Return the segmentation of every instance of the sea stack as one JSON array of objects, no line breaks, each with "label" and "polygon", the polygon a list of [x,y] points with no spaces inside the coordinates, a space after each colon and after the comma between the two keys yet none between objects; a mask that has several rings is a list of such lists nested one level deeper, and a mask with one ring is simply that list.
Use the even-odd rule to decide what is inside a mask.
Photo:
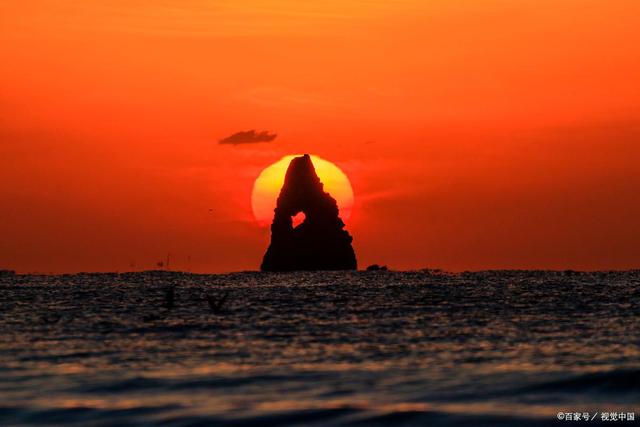
[{"label": "sea stack", "polygon": [[[353,270],[357,268],[356,258],[351,243],[353,238],[344,228],[345,224],[340,218],[336,200],[329,194],[325,192],[309,155],[305,155],[292,159],[287,170],[284,183],[278,198],[271,230],[271,243],[264,256],[261,266],[262,271],[337,270]],[[294,229],[292,218],[301,211],[305,216],[305,220]]]}]

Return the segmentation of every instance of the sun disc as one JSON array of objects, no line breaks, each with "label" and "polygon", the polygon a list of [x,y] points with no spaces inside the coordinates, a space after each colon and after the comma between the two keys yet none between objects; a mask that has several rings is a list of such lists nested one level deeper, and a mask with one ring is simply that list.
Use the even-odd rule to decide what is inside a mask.
[{"label": "sun disc", "polygon": [[[272,221],[278,195],[284,182],[285,174],[291,160],[300,155],[288,155],[264,169],[256,179],[253,188],[251,200],[253,213],[258,224],[262,226],[268,226]],[[336,199],[340,212],[340,216],[345,222],[350,217],[354,196],[350,181],[344,172],[334,164],[312,154],[311,159],[317,174],[324,186],[324,190]]]}]

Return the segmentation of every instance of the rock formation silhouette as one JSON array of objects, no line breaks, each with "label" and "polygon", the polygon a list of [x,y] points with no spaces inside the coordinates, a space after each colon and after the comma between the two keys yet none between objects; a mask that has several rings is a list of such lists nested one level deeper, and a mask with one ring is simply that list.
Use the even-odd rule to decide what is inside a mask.
[{"label": "rock formation silhouette", "polygon": [[[263,258],[261,271],[329,270],[349,270],[357,268],[356,256],[351,244],[353,238],[344,228],[345,224],[340,218],[336,200],[329,194],[325,192],[309,155],[305,155],[292,159],[287,170],[284,183],[278,198],[271,230],[271,243]],[[300,212],[304,213],[305,220],[294,229],[292,218]]]}]

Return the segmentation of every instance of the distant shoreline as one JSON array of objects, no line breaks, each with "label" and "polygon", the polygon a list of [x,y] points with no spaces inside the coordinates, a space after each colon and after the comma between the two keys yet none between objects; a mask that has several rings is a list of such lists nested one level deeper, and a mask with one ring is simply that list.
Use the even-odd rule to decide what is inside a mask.
[{"label": "distant shoreline", "polygon": [[108,272],[90,272],[86,271],[62,273],[28,272],[17,272],[13,270],[0,270],[0,278],[27,276],[97,276],[101,275],[108,276],[118,275],[123,276],[133,276],[138,275],[142,276],[157,275],[186,276],[223,276],[243,274],[260,275],[268,276],[273,275],[308,274],[322,272],[330,274],[368,274],[372,275],[381,274],[407,274],[405,273],[432,275],[458,276],[471,275],[514,274],[556,274],[564,276],[602,274],[617,274],[640,273],[640,268],[620,270],[576,270],[568,269],[564,270],[544,269],[497,269],[453,271],[426,268],[410,270],[392,270],[368,271],[363,269],[357,270],[296,271],[284,272],[264,272],[257,270],[245,270],[228,272],[208,273],[166,270],[149,270],[120,272],[116,271]]}]

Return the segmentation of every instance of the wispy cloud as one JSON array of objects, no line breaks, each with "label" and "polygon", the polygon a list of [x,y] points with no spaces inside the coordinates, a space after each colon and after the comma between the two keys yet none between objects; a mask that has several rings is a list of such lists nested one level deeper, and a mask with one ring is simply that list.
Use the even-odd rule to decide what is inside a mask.
[{"label": "wispy cloud", "polygon": [[274,140],[277,136],[275,133],[271,134],[268,131],[256,132],[256,130],[251,130],[247,131],[240,131],[220,140],[219,139],[219,144],[228,144],[233,145],[246,144],[250,144],[264,142],[270,142]]}]

